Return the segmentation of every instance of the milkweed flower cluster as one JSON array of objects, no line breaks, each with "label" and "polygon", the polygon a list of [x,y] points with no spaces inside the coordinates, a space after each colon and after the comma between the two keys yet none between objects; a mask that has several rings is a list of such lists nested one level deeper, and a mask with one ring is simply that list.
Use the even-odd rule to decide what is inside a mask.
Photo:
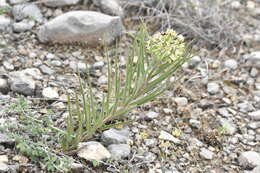
[{"label": "milkweed flower cluster", "polygon": [[146,49],[147,51],[151,56],[156,58],[156,60],[164,62],[173,62],[176,60],[185,56],[186,46],[185,41],[184,43],[184,38],[182,35],[178,34],[173,30],[169,29],[165,32],[159,32],[155,34],[148,39],[146,43]]}]

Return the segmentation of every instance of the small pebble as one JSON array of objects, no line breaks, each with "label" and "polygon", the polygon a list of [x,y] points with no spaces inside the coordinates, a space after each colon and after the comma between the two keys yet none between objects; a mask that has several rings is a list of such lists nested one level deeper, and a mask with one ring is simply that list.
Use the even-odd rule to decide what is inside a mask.
[{"label": "small pebble", "polygon": [[214,82],[210,82],[212,83],[208,83],[207,87],[207,91],[211,94],[213,95],[218,93],[220,88],[218,83]]},{"label": "small pebble", "polygon": [[238,65],[237,61],[233,59],[228,59],[230,60],[226,60],[224,63],[225,67],[229,69],[233,70],[237,69]]},{"label": "small pebble", "polygon": [[198,129],[202,126],[201,125],[200,121],[194,119],[190,119],[189,122],[190,125],[194,128]]},{"label": "small pebble", "polygon": [[183,107],[187,105],[188,103],[188,102],[187,98],[183,97],[176,97],[178,98],[174,98],[175,103],[176,102],[178,106]]},{"label": "small pebble", "polygon": [[159,115],[159,113],[151,111],[146,114],[146,118],[150,119],[154,119],[158,117]]},{"label": "small pebble", "polygon": [[207,149],[206,148],[202,148],[199,154],[201,157],[207,160],[212,160],[214,156],[214,153]]},{"label": "small pebble", "polygon": [[50,87],[46,87],[48,88],[44,88],[42,92],[43,97],[50,99],[60,98],[59,97],[59,95],[57,91]]}]

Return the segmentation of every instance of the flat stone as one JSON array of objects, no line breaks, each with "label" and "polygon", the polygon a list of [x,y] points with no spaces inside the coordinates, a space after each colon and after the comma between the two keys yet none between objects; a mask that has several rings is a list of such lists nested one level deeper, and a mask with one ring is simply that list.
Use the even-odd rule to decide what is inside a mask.
[{"label": "flat stone", "polygon": [[119,130],[112,128],[108,130],[107,130],[102,133],[102,137],[101,138],[105,145],[116,144],[126,144],[129,140],[129,133],[128,129],[121,129]]},{"label": "flat stone", "polygon": [[84,158],[86,160],[95,160],[99,161],[110,158],[111,156],[110,152],[101,144],[99,142],[93,141],[89,141],[91,142],[86,142],[80,143],[78,144],[78,148],[80,149],[77,153],[77,154],[80,158]]},{"label": "flat stone", "polygon": [[157,118],[159,115],[159,113],[151,111],[147,113],[146,114],[145,118],[152,119],[150,120]]},{"label": "flat stone", "polygon": [[177,144],[179,144],[181,141],[180,140],[169,133],[162,130],[161,131],[159,137],[159,139],[171,141]]},{"label": "flat stone", "polygon": [[90,11],[71,11],[57,17],[41,26],[38,33],[38,37],[40,41],[44,43],[48,42],[69,43],[81,43],[92,47],[96,47],[102,45],[106,45],[111,43],[118,37],[122,34],[123,26],[120,17],[114,16],[109,16],[98,12]]},{"label": "flat stone", "polygon": [[130,146],[127,144],[112,144],[108,146],[108,149],[111,154],[112,158],[117,159],[117,160],[120,159],[128,157],[130,154]]},{"label": "flat stone", "polygon": [[201,148],[201,150],[199,154],[200,156],[201,157],[207,160],[212,160],[214,156],[214,153],[209,150],[205,148]]},{"label": "flat stone", "polygon": [[260,157],[259,153],[258,153],[254,151],[248,151],[241,153],[238,159],[239,165],[243,166],[243,168],[247,169],[251,169],[255,167],[260,165]]}]

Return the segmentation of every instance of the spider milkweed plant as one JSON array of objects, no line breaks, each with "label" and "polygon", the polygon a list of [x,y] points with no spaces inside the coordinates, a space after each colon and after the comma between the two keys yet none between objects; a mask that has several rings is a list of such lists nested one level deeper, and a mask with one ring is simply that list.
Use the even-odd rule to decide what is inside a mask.
[{"label": "spider milkweed plant", "polygon": [[[111,60],[107,59],[108,68],[107,73],[108,78],[107,87],[107,92],[103,96],[102,102],[98,103],[94,96],[91,81],[84,85],[81,78],[79,76],[80,92],[75,97],[75,110],[72,110],[72,105],[70,96],[68,94],[68,110],[69,114],[67,118],[67,128],[65,137],[62,144],[64,150],[69,150],[76,147],[79,142],[90,139],[96,131],[111,128],[120,124],[108,124],[114,120],[126,115],[131,111],[141,105],[151,101],[169,88],[169,80],[174,74],[191,56],[189,45],[185,43],[182,35],[178,35],[174,30],[168,30],[163,33],[159,32],[151,36],[148,34],[146,26],[143,24],[138,32],[132,36],[133,38],[131,55],[128,56],[126,67],[122,75],[117,57],[115,59],[115,63],[111,64]],[[85,93],[85,89],[87,89],[87,93]],[[123,122],[122,124],[130,122]]]}]

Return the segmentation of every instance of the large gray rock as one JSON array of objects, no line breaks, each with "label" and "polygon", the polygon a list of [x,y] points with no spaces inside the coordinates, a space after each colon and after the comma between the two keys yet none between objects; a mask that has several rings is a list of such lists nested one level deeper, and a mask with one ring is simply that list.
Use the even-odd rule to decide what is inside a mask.
[{"label": "large gray rock", "polygon": [[120,5],[118,1],[119,0],[93,0],[93,3],[101,9],[102,11],[103,12],[110,15],[114,15],[122,17],[124,16],[124,11],[122,7]]},{"label": "large gray rock", "polygon": [[44,5],[45,5],[49,7],[61,7],[70,5],[74,5],[78,4],[81,0],[45,0],[43,1]]},{"label": "large gray rock", "polygon": [[115,17],[106,15],[98,12],[88,11],[71,11],[55,18],[44,25],[40,27],[40,29],[38,33],[38,37],[41,42],[48,42],[71,43],[80,43],[85,44],[89,46],[95,47],[99,45],[112,43],[116,37],[118,37],[122,34],[123,26],[120,17]]},{"label": "large gray rock", "polygon": [[13,14],[15,20],[20,21],[27,18],[28,19],[34,20],[38,22],[42,22],[43,18],[43,16],[39,8],[34,4],[18,4],[20,5],[15,5],[12,10],[12,14]]}]

